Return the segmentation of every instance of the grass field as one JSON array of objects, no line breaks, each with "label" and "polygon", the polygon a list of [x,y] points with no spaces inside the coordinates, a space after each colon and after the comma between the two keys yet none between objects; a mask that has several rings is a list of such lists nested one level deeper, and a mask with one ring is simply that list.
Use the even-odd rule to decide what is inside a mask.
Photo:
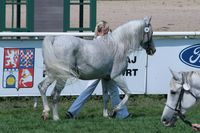
[{"label": "grass field", "polygon": [[[0,133],[89,133],[87,132],[96,133],[190,133],[194,132],[192,129],[179,120],[174,128],[170,128],[164,127],[160,121],[160,119],[164,106],[166,99],[165,95],[132,95],[128,103],[129,112],[133,114],[132,117],[128,118],[124,120],[111,119],[107,119],[102,117],[102,101],[101,97],[97,96],[93,96],[88,102],[83,109],[77,119],[69,120],[65,119],[65,113],[66,109],[70,106],[75,97],[62,97],[59,110],[61,120],[56,122],[52,120],[52,115],[49,120],[45,121],[41,120],[42,106],[41,99],[39,100],[39,104],[37,109],[33,109],[33,98],[31,97],[0,98]],[[199,106],[197,103],[187,114],[187,118],[194,123],[200,123],[200,113]]]}]

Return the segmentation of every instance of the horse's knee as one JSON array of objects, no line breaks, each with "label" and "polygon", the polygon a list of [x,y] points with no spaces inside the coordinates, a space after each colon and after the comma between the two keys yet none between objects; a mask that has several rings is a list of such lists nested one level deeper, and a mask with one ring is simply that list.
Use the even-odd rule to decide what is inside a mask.
[{"label": "horse's knee", "polygon": [[45,94],[48,88],[53,82],[55,80],[51,80],[51,79],[47,77],[47,78],[38,84],[38,86],[40,93],[44,93]]},{"label": "horse's knee", "polygon": [[52,102],[54,105],[58,103],[59,102],[58,98],[53,98]]},{"label": "horse's knee", "polygon": [[40,93],[44,93],[42,87],[42,82],[38,84],[38,90],[39,88]]},{"label": "horse's knee", "polygon": [[41,94],[45,94],[46,92],[46,91],[43,87],[43,83],[39,83],[38,86],[38,88]]},{"label": "horse's knee", "polygon": [[59,99],[61,91],[57,90],[54,90],[51,95],[52,96],[52,100],[53,104],[55,104],[59,102]]},{"label": "horse's knee", "polygon": [[38,89],[41,90],[42,86],[42,83],[39,83],[38,85]]}]

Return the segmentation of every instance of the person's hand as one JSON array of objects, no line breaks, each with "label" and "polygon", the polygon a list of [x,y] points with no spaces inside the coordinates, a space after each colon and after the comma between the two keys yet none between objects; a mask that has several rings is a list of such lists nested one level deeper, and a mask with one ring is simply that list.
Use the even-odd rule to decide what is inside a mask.
[{"label": "person's hand", "polygon": [[192,124],[192,126],[193,130],[198,131],[200,131],[200,124]]}]

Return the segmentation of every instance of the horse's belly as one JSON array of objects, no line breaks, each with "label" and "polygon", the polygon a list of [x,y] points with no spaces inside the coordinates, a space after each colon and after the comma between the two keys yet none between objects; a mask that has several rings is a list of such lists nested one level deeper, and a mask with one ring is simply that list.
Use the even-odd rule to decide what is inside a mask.
[{"label": "horse's belly", "polygon": [[106,75],[109,75],[104,72],[101,72],[97,70],[98,71],[94,71],[90,72],[92,71],[88,72],[84,71],[86,72],[79,72],[79,78],[85,80],[97,79],[106,77]]},{"label": "horse's belly", "polygon": [[109,75],[110,75],[112,68],[112,63],[109,62],[113,62],[107,59],[103,59],[100,61],[99,59],[101,58],[96,59],[96,62],[94,58],[93,59],[89,58],[88,59],[84,59],[84,63],[83,61],[78,61],[77,68],[79,75],[80,78],[83,79],[89,80],[92,79],[97,79],[107,77]]},{"label": "horse's belly", "polygon": [[95,79],[104,78],[108,76],[110,72],[109,73],[109,69],[104,69],[100,68],[102,69],[97,69],[90,67],[85,67],[87,68],[83,67],[86,69],[79,68],[78,70],[79,78],[84,80],[88,80]]}]

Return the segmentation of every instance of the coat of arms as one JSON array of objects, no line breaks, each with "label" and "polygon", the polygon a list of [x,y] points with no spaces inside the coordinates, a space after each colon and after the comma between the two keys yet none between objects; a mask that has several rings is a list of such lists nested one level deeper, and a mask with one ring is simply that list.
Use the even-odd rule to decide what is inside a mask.
[{"label": "coat of arms", "polygon": [[3,87],[6,88],[29,88],[33,87],[34,71],[34,63],[35,49],[33,48],[4,48],[4,54],[3,75]]}]

